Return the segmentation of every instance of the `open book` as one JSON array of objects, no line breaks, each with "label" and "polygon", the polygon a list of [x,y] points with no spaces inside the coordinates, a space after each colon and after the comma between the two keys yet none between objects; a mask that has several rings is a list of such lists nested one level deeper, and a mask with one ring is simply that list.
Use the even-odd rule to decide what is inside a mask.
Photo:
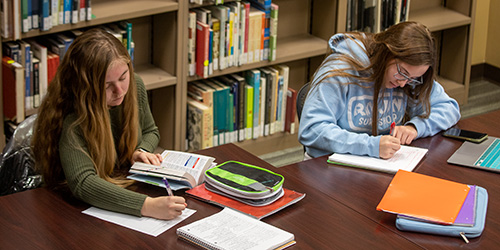
[{"label": "open book", "polygon": [[207,249],[249,249],[253,250],[262,249],[282,249],[295,243],[293,234],[274,226],[250,217],[244,214],[225,207],[222,211],[189,224],[177,229],[177,235],[184,240],[203,247]]},{"label": "open book", "polygon": [[416,147],[401,145],[401,149],[396,152],[392,158],[388,159],[383,159],[366,156],[362,156],[356,155],[335,153],[329,156],[328,161],[330,163],[367,169],[384,172],[395,173],[400,169],[408,171],[412,171],[426,154],[428,149]]},{"label": "open book", "polygon": [[173,190],[177,190],[185,188],[189,189],[198,185],[199,184],[204,182],[204,172],[211,167],[216,166],[214,162],[215,158],[201,155],[177,151],[164,150],[161,155],[163,160],[160,166],[157,166],[139,162],[134,163],[129,171],[133,175],[129,175],[127,178],[159,186],[165,187],[162,178],[165,177],[169,180],[170,185]]}]

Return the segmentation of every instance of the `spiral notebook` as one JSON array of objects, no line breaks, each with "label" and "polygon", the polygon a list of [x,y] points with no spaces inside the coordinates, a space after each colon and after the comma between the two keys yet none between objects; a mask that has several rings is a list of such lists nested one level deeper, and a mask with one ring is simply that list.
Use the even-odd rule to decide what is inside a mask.
[{"label": "spiral notebook", "polygon": [[274,226],[258,220],[230,208],[224,208],[222,211],[184,226],[177,229],[177,235],[182,239],[199,246],[209,249],[248,249],[252,250],[271,249],[281,249],[295,244],[294,235],[288,232]]}]

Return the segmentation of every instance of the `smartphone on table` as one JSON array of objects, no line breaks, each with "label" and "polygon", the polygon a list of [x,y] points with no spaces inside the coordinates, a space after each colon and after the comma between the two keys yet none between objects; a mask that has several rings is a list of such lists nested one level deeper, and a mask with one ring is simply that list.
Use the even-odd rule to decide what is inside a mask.
[{"label": "smartphone on table", "polygon": [[485,133],[478,132],[461,129],[454,127],[452,127],[444,132],[443,135],[444,136],[452,138],[460,139],[470,141],[475,143],[479,143],[487,139],[488,135]]}]

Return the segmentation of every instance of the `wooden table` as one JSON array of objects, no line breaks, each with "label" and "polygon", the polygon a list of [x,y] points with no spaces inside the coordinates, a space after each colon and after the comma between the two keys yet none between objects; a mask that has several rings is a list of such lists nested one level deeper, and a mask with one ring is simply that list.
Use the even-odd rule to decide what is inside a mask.
[{"label": "wooden table", "polygon": [[[303,200],[269,217],[263,219],[263,221],[293,233],[298,243],[289,249],[374,249],[471,248],[492,249],[497,247],[500,234],[500,218],[494,213],[500,210],[500,187],[496,182],[499,174],[463,167],[448,165],[445,160],[460,146],[461,142],[438,135],[432,137],[418,140],[412,145],[429,148],[428,154],[416,171],[422,173],[464,183],[480,185],[488,190],[489,196],[488,212],[485,230],[480,238],[471,239],[471,243],[466,244],[459,238],[448,237],[402,232],[394,227],[395,216],[375,210],[393,175],[365,170],[326,164],[326,156],[280,168],[275,168],[257,157],[232,144],[225,145],[198,152],[215,157],[218,164],[231,159],[268,168],[285,176],[285,187],[307,194]],[[90,206],[67,194],[56,192],[43,188],[36,189],[0,197],[0,249],[179,249],[196,249],[194,246],[177,238],[174,229],[220,211],[219,207],[187,197],[188,207],[197,210],[195,214],[161,235],[154,237],[80,213]],[[493,136],[500,136],[497,128],[500,124],[500,111],[462,121],[458,124],[465,129],[483,131]],[[152,196],[164,195],[164,189],[145,184],[139,183],[134,186],[138,192],[146,193]],[[182,191],[176,195],[185,195]]]},{"label": "wooden table", "polygon": [[[416,244],[425,248],[451,249],[462,248],[495,249],[500,246],[500,217],[498,213],[500,209],[500,175],[497,173],[449,164],[445,161],[462,145],[461,141],[444,137],[440,134],[430,137],[417,140],[412,145],[429,149],[428,154],[414,171],[420,173],[462,183],[483,186],[488,192],[489,198],[485,229],[481,237],[472,239],[468,245],[460,238],[404,232],[397,230],[395,226],[395,215],[377,211],[376,208],[394,175],[367,170],[328,164],[326,156],[286,166],[287,181],[294,179],[301,180],[329,197],[342,203],[384,227],[410,240]],[[491,136],[500,137],[500,111],[490,113],[463,120],[457,124],[460,128],[488,133]]]}]

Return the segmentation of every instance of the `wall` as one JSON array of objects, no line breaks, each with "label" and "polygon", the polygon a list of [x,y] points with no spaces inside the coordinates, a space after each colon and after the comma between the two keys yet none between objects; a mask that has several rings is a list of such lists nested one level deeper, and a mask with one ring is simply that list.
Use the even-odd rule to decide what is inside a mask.
[{"label": "wall", "polygon": [[500,0],[491,0],[490,2],[489,11],[488,30],[486,52],[486,62],[491,65],[500,68],[500,46],[498,46],[500,39],[500,16],[498,12],[500,9]]},{"label": "wall", "polygon": [[500,15],[497,14],[500,9],[500,0],[476,0],[476,10],[473,40],[472,56],[471,61],[472,65],[487,63],[500,69],[500,48],[498,45],[500,38]]},{"label": "wall", "polygon": [[476,2],[476,9],[474,29],[472,47],[471,64],[474,65],[481,64],[486,62],[486,52],[488,33],[488,24],[489,12],[490,0],[480,0]]}]

